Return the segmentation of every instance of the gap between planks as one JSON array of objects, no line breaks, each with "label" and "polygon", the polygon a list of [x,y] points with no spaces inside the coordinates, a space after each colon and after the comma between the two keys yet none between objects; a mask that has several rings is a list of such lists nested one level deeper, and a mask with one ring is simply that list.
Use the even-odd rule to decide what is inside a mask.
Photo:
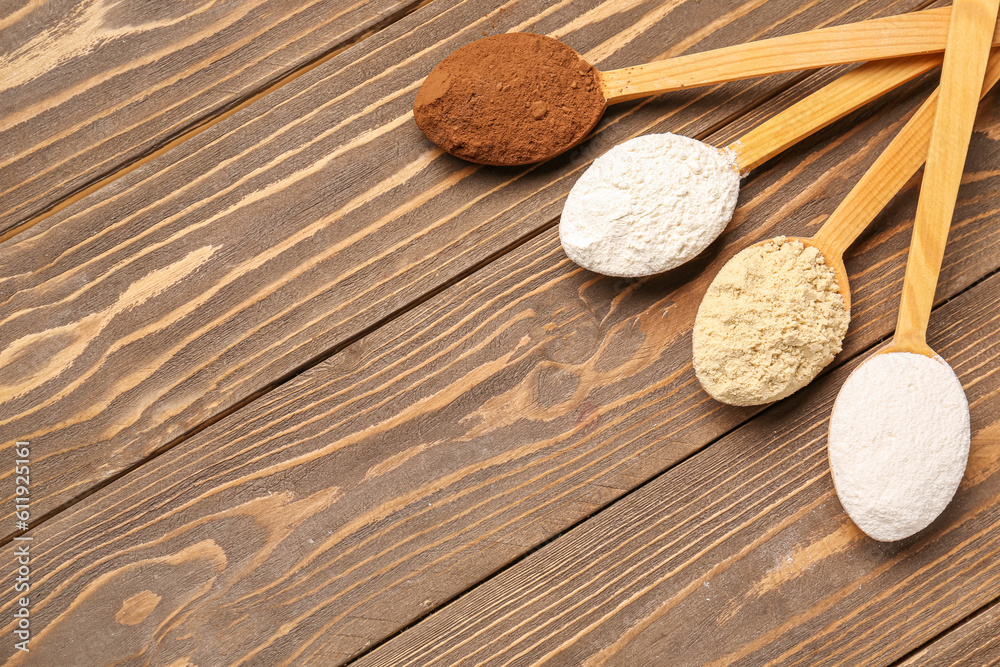
[{"label": "gap between planks", "polygon": [[[510,250],[525,242],[526,239],[531,238],[546,230],[551,230],[554,220],[552,220],[544,224],[539,230],[519,241],[517,241],[500,251],[494,254],[494,256],[499,256],[504,254]],[[402,310],[398,311],[394,314],[389,315],[387,319],[389,320],[393,319],[403,313],[412,308],[417,304],[421,303],[434,296],[434,293],[428,293],[414,300],[412,304],[402,307]],[[462,275],[457,276],[448,283],[452,285],[467,277],[491,261],[494,257],[491,257],[478,265],[467,271]],[[338,351],[345,348],[358,339],[363,333],[339,345],[323,355],[324,356],[329,356],[336,353]],[[268,391],[268,387],[255,394],[254,398],[257,396],[262,395]],[[213,423],[218,420],[222,416],[217,416],[210,419],[210,421],[204,424]],[[283,380],[273,384],[275,387],[283,382],[288,380]],[[379,323],[369,329],[375,329],[382,324]],[[195,432],[203,429],[204,425],[196,428]],[[464,593],[459,593],[456,597],[460,597]],[[439,605],[437,609],[441,609],[443,605]],[[294,376],[297,372],[294,372],[290,375]],[[491,575],[487,575],[487,580]],[[720,123],[719,125],[724,125],[724,123]],[[117,477],[120,478],[121,474]],[[734,116],[738,116],[736,113]],[[228,413],[232,411],[227,411]]]},{"label": "gap between planks", "polygon": [[[0,243],[7,241],[88,196],[108,186],[156,158],[165,154],[290,83],[296,79],[404,18],[430,4],[433,0],[415,0],[410,4],[381,20],[368,29],[309,61],[255,92],[220,107],[213,113],[191,125],[172,138],[168,138],[158,147],[116,168],[56,202],[48,208],[0,234]],[[814,72],[806,72],[791,80],[787,86],[780,89],[774,95],[780,94]],[[910,11],[919,11],[938,4],[938,0],[926,0]],[[719,123],[701,136],[707,136],[736,118],[732,118]],[[751,112],[759,105],[747,109],[745,113]],[[765,103],[772,98],[767,98],[760,103]]]},{"label": "gap between planks", "polygon": [[58,200],[48,208],[28,219],[19,223],[0,235],[0,244],[27,230],[86,197],[108,186],[142,166],[174,149],[290,83],[350,48],[355,46],[429,4],[434,0],[413,0],[409,4],[379,21],[366,30],[308,61],[299,67],[257,90],[220,107],[205,117],[196,121],[172,138],[167,137],[161,145],[117,167],[74,192]]},{"label": "gap between planks", "polygon": [[[1000,609],[1000,596],[972,612],[958,622],[939,633],[929,640],[905,655],[889,667],[903,667],[908,665],[912,666],[922,658],[940,656],[920,656],[924,651],[935,647],[940,647],[939,643],[955,637],[948,637],[954,633],[959,633],[968,626],[975,623],[980,618]],[[973,637],[981,633],[980,628],[970,631]],[[963,639],[960,635],[959,642]],[[978,648],[983,648],[981,644]],[[991,621],[987,620],[987,624]]]},{"label": "gap between planks", "polygon": [[[441,286],[414,294],[409,302],[403,302],[399,306],[354,335],[348,336],[325,350],[321,349],[281,375],[271,380],[230,407],[202,418],[168,442],[162,444],[120,471],[98,482],[94,486],[64,501],[38,517],[30,526],[36,527],[55,516],[157,458],[206,428],[285,384],[285,383],[349,347],[365,336],[403,315],[450,287],[474,274],[489,264],[553,227],[559,216],[553,217],[519,239],[515,239],[484,259],[470,264],[469,268],[459,272]],[[785,94],[803,81],[812,84],[836,73],[841,68],[830,68],[816,71],[801,72],[778,81],[770,93],[766,93],[757,101],[738,111],[729,112],[703,130],[692,136],[705,137],[727,127],[727,134],[753,116],[754,112]],[[908,9],[913,11],[941,3],[927,0]],[[12,534],[0,539],[0,544],[9,544]],[[639,108],[650,100],[645,100],[634,107]]]},{"label": "gap between planks", "polygon": [[[770,410],[779,401],[741,421],[700,447],[674,462],[670,466],[624,493],[615,499],[569,525],[500,567],[466,589],[450,597],[389,635],[366,648],[343,666],[350,667],[412,628],[419,625],[505,572],[518,566],[536,552],[550,545],[598,516],[607,512],[613,506],[623,502],[671,472],[676,467],[699,455]],[[1000,604],[1000,591],[996,597],[969,613],[891,663],[887,667],[903,667],[908,660],[961,626]],[[894,337],[891,332],[864,347],[826,367],[813,382],[858,358],[868,354]],[[964,288],[934,306],[932,312],[937,311],[952,301],[964,295],[1000,273],[1000,268],[992,270]]]},{"label": "gap between planks", "polygon": [[[559,220],[558,215],[530,233],[516,239],[433,289],[406,303],[340,343],[310,359],[226,409],[197,424],[131,465],[110,476],[30,522],[28,530],[34,529],[146,465],[207,428],[238,411],[341,352],[378,329],[425,303],[451,287],[475,274],[493,262],[556,226]],[[153,153],[98,181],[88,188],[73,195],[42,214],[0,236],[0,243],[52,215],[82,198],[110,184],[133,170],[193,137],[319,65],[360,41],[431,2],[433,0],[419,0],[419,4],[409,8],[377,30],[373,28],[355,41],[325,55],[259,92],[225,113],[187,132]],[[754,104],[719,121],[693,136],[696,140],[704,140],[743,119],[762,107],[823,70],[814,70],[794,75],[788,82]],[[10,535],[0,538],[0,547],[10,544],[15,536]],[[912,11],[918,11],[934,4],[938,0],[929,0]],[[428,615],[438,611],[439,607],[429,611]],[[455,599],[468,592],[463,590]]]},{"label": "gap between planks", "polygon": [[[660,473],[651,477],[620,496],[611,502],[599,507],[594,511],[547,538],[509,562],[490,573],[468,588],[453,595],[434,608],[415,618],[386,637],[363,650],[342,667],[349,667],[396,638],[400,635],[438,613],[506,571],[517,566],[526,559],[607,510],[653,483],[676,466],[680,465],[747,425],[763,413],[756,413],[737,423],[701,447],[680,458]],[[880,345],[892,335],[873,343],[873,347]],[[862,354],[868,352],[867,348],[857,353]],[[823,370],[823,375],[834,367]],[[852,356],[842,361],[849,362]]]}]

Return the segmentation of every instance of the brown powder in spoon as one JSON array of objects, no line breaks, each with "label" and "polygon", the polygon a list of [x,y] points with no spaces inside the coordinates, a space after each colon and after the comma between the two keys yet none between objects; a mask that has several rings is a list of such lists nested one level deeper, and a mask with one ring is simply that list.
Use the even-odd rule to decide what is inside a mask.
[{"label": "brown powder in spoon", "polygon": [[430,140],[449,153],[477,163],[500,165],[526,164],[546,159],[579,143],[598,122],[606,106],[596,70],[567,45],[546,36],[528,33],[510,33],[485,38],[469,44],[451,54],[435,67],[420,88],[414,104],[414,115],[418,126]]}]

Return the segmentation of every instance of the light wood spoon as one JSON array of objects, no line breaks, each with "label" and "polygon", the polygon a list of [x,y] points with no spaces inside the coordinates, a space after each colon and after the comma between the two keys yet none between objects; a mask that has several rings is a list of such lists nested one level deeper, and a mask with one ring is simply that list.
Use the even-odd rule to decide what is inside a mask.
[{"label": "light wood spoon", "polygon": [[874,539],[891,542],[905,538],[928,526],[946,507],[960,484],[967,463],[970,441],[969,407],[960,382],[948,364],[933,352],[926,342],[926,331],[969,144],[987,64],[990,35],[997,16],[1000,0],[955,0],[939,91],[904,281],[896,331],[891,345],[883,352],[871,356],[854,371],[840,391],[830,420],[829,452],[833,483],[844,508],[858,527]]},{"label": "light wood spoon", "polygon": [[734,154],[737,172],[744,175],[807,137],[892,90],[940,65],[942,57],[935,54],[866,63],[844,74],[825,86],[760,124],[724,148]]},{"label": "light wood spoon", "polygon": [[[843,257],[845,252],[862,232],[924,163],[928,153],[939,93],[938,89],[922,104],[812,238],[791,238],[819,250],[826,264],[834,270],[840,292],[849,315],[851,304],[850,285]],[[718,351],[714,347],[699,345],[697,332],[700,325],[695,321],[694,367],[705,390],[717,400],[742,405],[758,405],[780,400],[808,384],[832,359],[818,359],[815,366],[802,365],[786,384],[774,384],[773,391],[757,390],[730,396],[728,387],[715,387],[711,376],[701,370],[716,367]],[[990,55],[986,76],[982,83],[981,94],[985,95],[1000,79],[1000,48]],[[772,129],[762,126],[760,137],[770,136]],[[749,146],[757,146],[757,141],[750,134]],[[760,246],[775,242],[769,239],[753,245]],[[844,331],[834,347],[839,349]],[[704,299],[713,299],[711,288]],[[871,63],[863,67],[873,67],[881,63]]]},{"label": "light wood spoon", "polygon": [[[599,73],[601,85],[607,104],[611,104],[686,88],[716,84],[792,71],[812,69],[827,66],[913,55],[942,52],[945,47],[951,14],[951,7],[943,7],[776,37]],[[994,30],[994,43],[1000,47],[1000,28]]]},{"label": "light wood spoon", "polygon": [[[559,223],[560,242],[568,257],[586,269],[602,274],[623,277],[642,277],[673,269],[700,254],[724,231],[736,208],[739,177],[797,142],[890,90],[938,65],[941,57],[933,54],[867,63],[848,72],[767,120],[720,150],[720,160],[710,160],[716,169],[731,165],[736,173],[736,179],[719,172],[717,187],[696,203],[679,181],[672,188],[655,179],[636,179],[627,198],[632,201],[657,201],[660,205],[640,217],[625,220],[609,216],[607,196],[602,188],[590,189],[590,184],[605,177],[608,161],[615,152],[632,151],[635,144],[648,146],[649,142],[672,141],[664,137],[640,137],[620,145],[589,167],[568,195]],[[647,149],[632,152],[630,159],[633,169],[643,172],[684,175],[686,168],[671,151]],[[675,212],[686,208],[704,212],[699,218],[679,219]],[[610,206],[619,213],[628,207],[628,201]],[[688,237],[689,241],[682,245],[670,242],[676,236]]]},{"label": "light wood spoon", "polygon": [[[987,61],[988,26],[986,16],[997,14],[997,0],[972,1],[973,9],[966,20],[968,25],[955,27],[953,39],[958,43],[958,55],[945,58],[938,101],[916,215],[893,344],[886,352],[911,352],[935,357],[926,342],[926,333],[940,270],[978,106],[977,89],[984,83],[984,71],[988,71],[990,79],[985,80],[985,86],[992,86],[998,76],[996,63]],[[971,0],[956,0],[965,3]]]},{"label": "light wood spoon", "polygon": [[[418,126],[430,140],[449,153],[474,162],[496,165],[520,165],[546,160],[579,144],[596,125],[609,104],[676,90],[774,74],[849,63],[943,52],[952,9],[944,7],[767,39],[600,73],[562,42],[549,37],[519,33],[498,34],[466,45],[438,64],[421,85],[414,104],[414,116]],[[569,131],[543,133],[536,145],[512,147],[523,133],[519,119],[509,117],[513,83],[496,78],[497,64],[505,48],[514,53],[537,50],[540,45],[528,39],[539,40],[546,50],[545,63],[561,59],[579,62],[581,71],[590,68],[597,85],[567,88],[552,77],[551,82],[533,83],[530,98],[536,101],[517,113],[528,114],[538,103],[539,123],[571,107],[578,123]],[[460,101],[448,99],[448,92],[462,78],[468,87]],[[992,37],[1000,46],[1000,29]]]},{"label": "light wood spoon", "polygon": [[[914,114],[813,237],[796,239],[820,250],[829,266],[835,271],[842,295],[849,312],[851,303],[850,286],[843,258],[846,251],[879,213],[927,160],[937,105],[941,92],[940,88],[933,92]],[[920,303],[920,308],[926,308],[922,328],[917,331],[917,339],[923,340],[937,276],[921,271],[920,277],[911,276],[911,264],[908,262],[903,301],[907,304],[905,324],[901,318],[905,340],[912,341],[914,333],[911,326],[914,321],[914,287],[916,279],[922,281],[917,291],[925,290],[930,279],[930,301]],[[943,232],[921,232],[918,244],[921,254],[932,252],[937,253],[920,262],[921,267],[931,266],[935,257],[939,268],[948,229],[945,225]],[[980,96],[984,96],[1000,79],[1000,49],[995,49],[990,53],[985,76],[982,80]],[[901,329],[897,327],[897,340]],[[915,242],[918,233],[915,226]],[[905,317],[901,308],[900,317]]]}]

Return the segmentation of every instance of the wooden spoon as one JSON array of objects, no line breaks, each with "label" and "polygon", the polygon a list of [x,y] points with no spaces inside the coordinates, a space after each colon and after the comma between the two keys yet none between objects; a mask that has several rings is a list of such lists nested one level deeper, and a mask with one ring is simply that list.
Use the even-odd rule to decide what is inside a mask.
[{"label": "wooden spoon", "polygon": [[[783,36],[601,73],[566,45],[548,36],[513,33],[492,36],[466,45],[441,62],[426,78],[415,100],[414,114],[417,124],[427,137],[447,152],[474,162],[497,165],[529,164],[554,157],[581,142],[596,125],[609,104],[695,86],[702,86],[779,73],[848,63],[938,52],[944,50],[951,10],[945,7]],[[515,72],[513,79],[501,77],[505,53],[540,53],[537,68],[550,66],[556,61],[564,61],[567,72],[586,72],[588,84],[568,88],[557,76],[529,83],[529,91],[521,91],[535,102],[511,106],[511,99],[518,94],[512,80],[529,80]],[[576,117],[565,121],[561,132],[539,132],[540,138],[531,145],[523,145],[524,128],[535,122],[550,122],[563,111]],[[463,93],[452,100],[447,93],[460,86]],[[992,38],[1000,46],[1000,29]]]},{"label": "wooden spoon", "polygon": [[765,121],[725,147],[735,155],[737,172],[744,175],[807,137],[892,90],[940,65],[941,57],[936,54],[865,63],[844,74],[822,88]]},{"label": "wooden spoon", "polygon": [[[984,83],[991,87],[997,80],[997,67],[995,61],[987,68],[986,48],[977,53],[973,40],[975,28],[985,33],[983,14],[996,14],[997,0],[980,0],[971,4],[980,10],[968,19],[969,26],[954,38],[970,52],[966,58],[945,58],[938,102],[916,215],[893,344],[886,352],[911,352],[935,357],[926,342],[926,333],[939,274],[977,110],[976,90],[984,79],[984,70],[988,70],[991,78]],[[988,40],[981,38],[980,43],[985,44]]]},{"label": "wooden spoon", "polygon": [[902,540],[929,525],[944,509],[958,488],[967,462],[970,440],[968,405],[955,372],[926,343],[926,330],[976,114],[979,90],[983,84],[991,32],[996,20],[1000,0],[956,0],[942,70],[941,82],[903,286],[901,303],[893,342],[884,352],[871,356],[852,373],[839,394],[830,422],[829,453],[835,487],[845,509],[860,529],[878,541]]},{"label": "wooden spoon", "polygon": [[[937,105],[941,92],[940,87],[928,97],[813,237],[796,239],[820,250],[829,266],[835,271],[842,295],[849,312],[851,303],[849,280],[843,258],[845,252],[876,216],[927,160]],[[917,314],[914,290],[925,290],[930,279],[930,299],[932,299],[937,276],[922,271],[919,277],[911,275],[911,267],[908,262],[906,275],[908,282],[904,282],[905,324],[902,308],[896,335],[899,342],[901,329],[908,345],[913,345],[914,335],[922,341],[930,310],[930,301],[920,303],[921,312]],[[920,241],[914,240],[921,253],[936,252],[926,260],[918,260],[922,267],[931,265],[935,256],[939,269],[948,229],[945,225],[943,232],[920,232]],[[984,96],[1000,79],[1000,49],[994,49],[989,56],[985,76],[982,80],[980,96]],[[922,328],[914,332],[912,325],[924,315]],[[919,289],[915,286],[917,280],[921,281]]]},{"label": "wooden spoon", "polygon": [[[827,66],[913,55],[942,52],[945,47],[951,15],[951,7],[943,7],[766,39],[600,73],[601,84],[607,103],[611,104],[685,88],[709,85],[791,71],[811,69]],[[1000,46],[1000,29],[996,29],[994,38]]]},{"label": "wooden spoon", "polygon": [[[928,153],[939,92],[935,90],[918,109],[885,150],[861,178],[814,236],[809,238],[792,238],[820,250],[827,265],[833,268],[844,304],[849,314],[851,303],[850,285],[843,257],[845,252],[861,233],[923,164]],[[725,388],[716,387],[710,377],[701,370],[715,366],[715,348],[698,346],[697,339],[694,348],[694,366],[705,390],[717,400],[743,405],[766,404],[780,399],[807,385],[824,367],[801,367],[785,386],[776,386],[773,393],[751,392],[737,397],[727,394]],[[985,95],[1000,79],[1000,48],[991,54],[980,94]],[[774,241],[770,239],[754,245],[761,246]],[[771,131],[765,127],[762,137],[770,135]],[[883,63],[871,63],[862,67],[873,67]],[[750,146],[757,146],[756,140],[751,137]],[[711,289],[705,298],[713,298]]]},{"label": "wooden spoon", "polygon": [[[632,167],[638,171],[685,175],[687,168],[668,150],[649,150],[649,146],[674,141],[663,136],[639,137],[619,145],[587,169],[569,194],[559,222],[560,241],[568,257],[595,273],[625,277],[640,277],[667,271],[689,261],[706,249],[725,229],[735,210],[739,177],[785,149],[877,97],[940,64],[939,54],[869,62],[852,70],[775,115],[724,148],[719,160],[709,160],[718,168],[733,165],[737,178],[719,172],[716,187],[701,194],[697,202],[679,180],[675,187],[665,186],[662,179],[637,179],[622,205],[611,205],[616,215],[608,216],[608,193],[600,186],[607,173],[607,162],[617,152],[630,152]],[[656,201],[660,204],[634,218],[624,215],[630,201]],[[678,219],[676,211],[686,208],[704,211],[699,218]],[[672,239],[680,237],[689,239],[685,244],[676,244]],[[636,145],[647,147],[636,151]]]}]

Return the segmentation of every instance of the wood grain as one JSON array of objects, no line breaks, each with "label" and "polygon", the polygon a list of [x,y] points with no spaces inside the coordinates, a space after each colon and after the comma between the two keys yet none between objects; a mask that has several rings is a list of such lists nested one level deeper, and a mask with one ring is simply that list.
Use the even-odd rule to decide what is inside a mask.
[{"label": "wood grain", "polygon": [[[684,270],[638,282],[601,278],[572,266],[561,253],[554,229],[547,231],[273,392],[216,424],[33,531],[39,592],[32,612],[40,630],[37,652],[65,650],[83,622],[105,608],[117,611],[127,600],[167,599],[122,636],[110,612],[95,637],[116,637],[114,647],[96,647],[167,663],[183,657],[197,664],[339,664],[365,650],[742,423],[755,412],[715,404],[699,390],[690,365],[690,328],[701,293],[721,263],[750,240],[808,228],[807,220],[833,209],[867,161],[872,160],[933,82],[899,91],[875,115],[851,117],[748,180],[736,223],[719,246]],[[891,331],[913,210],[899,205],[849,259],[861,308],[847,347],[857,352]],[[940,298],[948,298],[997,266],[995,216],[1000,207],[996,169],[982,167],[965,186]],[[1000,126],[995,98],[988,97],[973,155],[984,165],[995,164],[1000,148],[986,133]],[[156,563],[148,577],[132,564]],[[175,567],[160,580],[157,568]]]},{"label": "wood grain", "polygon": [[986,667],[1000,664],[1000,603],[994,602],[989,608],[968,619],[901,663],[898,667],[958,667],[969,666]]},{"label": "wood grain", "polygon": [[178,148],[0,246],[0,442],[33,441],[38,475],[47,481],[34,506],[36,516],[53,510],[231,409],[288,379],[361,333],[552,222],[575,176],[611,144],[650,130],[700,134],[739,115],[789,85],[789,78],[728,85],[619,107],[605,118],[595,137],[569,155],[531,169],[476,168],[431,148],[411,122],[410,104],[419,81],[442,55],[490,30],[533,29],[561,37],[597,63],[640,62],[665,55],[908,9],[914,2],[875,1],[833,9],[805,0],[795,3],[732,0],[708,10],[694,0],[671,4],[643,1],[627,12],[613,1],[540,6],[526,0],[511,1],[500,14],[486,1],[443,0],[399,21]]},{"label": "wood grain", "polygon": [[840,386],[857,363],[851,362],[792,399],[783,402],[716,443],[355,663],[358,667],[467,664],[636,665],[888,665],[1000,594],[1000,352],[1000,276],[994,276],[935,312],[933,344],[960,375],[972,405],[973,436],[969,467],[956,497],[935,524],[910,539],[890,545],[871,541],[847,518],[834,493],[826,456],[828,417]]},{"label": "wood grain", "polygon": [[419,0],[378,0],[371,2],[324,0],[250,0],[238,2],[103,2],[99,0],[19,0],[5,5],[0,22],[0,122],[0,235],[91,183],[117,171],[195,128],[318,58],[398,18]]}]

